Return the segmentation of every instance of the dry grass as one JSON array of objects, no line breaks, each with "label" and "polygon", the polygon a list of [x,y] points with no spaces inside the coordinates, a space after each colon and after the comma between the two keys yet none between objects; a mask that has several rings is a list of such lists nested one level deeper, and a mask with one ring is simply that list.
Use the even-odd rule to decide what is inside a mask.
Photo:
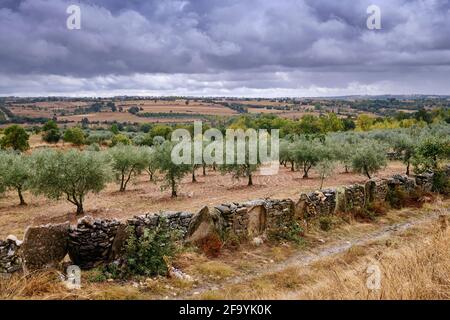
[{"label": "dry grass", "polygon": [[219,261],[214,260],[199,264],[194,267],[195,272],[200,275],[219,280],[228,278],[236,274],[236,271],[230,266],[226,264]]},{"label": "dry grass", "polygon": [[[230,285],[217,291],[206,292],[198,298],[203,299],[352,299],[450,299],[450,229],[442,232],[438,223],[434,221],[418,225],[392,237],[371,242],[363,246],[353,246],[343,253],[325,258],[306,266],[289,266],[280,271],[257,277],[248,282]],[[381,271],[381,288],[377,290],[369,290],[366,284],[368,277],[367,269],[369,265],[378,265]]]},{"label": "dry grass", "polygon": [[[308,235],[311,246],[300,249],[284,244],[273,246],[263,245],[257,248],[243,244],[238,251],[225,250],[219,258],[212,260],[195,250],[186,250],[173,261],[173,265],[193,277],[194,281],[188,281],[175,278],[140,278],[125,282],[100,279],[95,270],[82,272],[82,290],[68,290],[61,281],[60,273],[54,270],[38,272],[25,276],[16,274],[9,278],[0,278],[0,299],[164,299],[184,297],[204,299],[450,299],[450,228],[443,232],[438,220],[428,219],[430,212],[448,213],[450,202],[438,199],[436,203],[425,204],[423,208],[406,209],[391,211],[372,224],[356,222],[339,224],[330,232],[323,232],[316,226]],[[366,241],[354,245],[341,253],[321,256],[308,264],[302,264],[301,256],[307,252],[320,252],[327,249],[313,240],[322,237],[329,246],[366,237]],[[367,267],[372,264],[378,265],[382,273],[381,290],[371,291],[366,288]],[[408,229],[380,237],[367,237],[368,234],[377,234],[378,230],[412,218],[417,222]]]}]

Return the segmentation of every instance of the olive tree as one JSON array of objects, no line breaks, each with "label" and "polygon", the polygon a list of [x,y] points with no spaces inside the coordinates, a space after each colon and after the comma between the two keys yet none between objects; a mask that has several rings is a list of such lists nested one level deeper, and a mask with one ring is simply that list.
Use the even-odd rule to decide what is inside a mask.
[{"label": "olive tree", "polygon": [[334,136],[329,139],[327,139],[327,143],[332,150],[334,159],[343,165],[345,170],[345,173],[349,173],[349,168],[351,165],[352,159],[352,155],[354,148],[354,142],[352,145],[352,138],[348,135],[344,135],[340,134],[335,136]]},{"label": "olive tree", "polygon": [[428,170],[438,171],[440,162],[450,159],[450,140],[447,136],[446,138],[433,136],[424,136],[418,143],[414,156],[413,161],[416,172],[422,172]]},{"label": "olive tree", "polygon": [[304,138],[300,138],[300,139],[293,143],[292,150],[292,157],[297,167],[301,167],[303,170],[303,178],[306,179],[309,177],[308,175],[311,168],[317,164],[321,159],[321,154],[320,144],[322,143],[314,139],[308,140]]},{"label": "olive tree", "polygon": [[322,189],[325,179],[333,175],[334,172],[336,167],[336,163],[334,160],[330,159],[324,159],[320,161],[316,164],[316,169],[319,174],[320,180],[320,188],[318,189]]},{"label": "olive tree", "polygon": [[280,163],[286,167],[287,163],[290,163],[291,167],[291,171],[295,171],[295,166],[293,157],[292,148],[293,147],[290,141],[286,140],[282,140],[281,142],[280,140],[279,151]]},{"label": "olive tree", "polygon": [[[252,142],[249,140],[242,145],[244,146],[243,151],[239,151],[238,143],[233,143],[229,150],[225,147],[224,156],[226,160],[220,167],[222,174],[229,173],[231,174],[233,179],[248,178],[247,186],[253,186],[253,175],[255,171],[257,171],[261,164],[257,150],[258,150],[259,140],[255,140]],[[251,144],[256,142],[256,151],[251,149]],[[233,154],[228,156],[227,152]]]},{"label": "olive tree", "polygon": [[30,148],[29,143],[29,136],[25,130],[25,129],[17,125],[12,125],[4,130],[4,136],[0,140],[0,145],[2,149],[12,149],[18,151],[25,151]]},{"label": "olive tree", "polygon": [[65,131],[64,133],[63,140],[66,142],[72,143],[73,145],[78,146],[85,144],[86,140],[85,135],[82,129],[78,127],[73,127],[75,128],[70,128]]},{"label": "olive tree", "polygon": [[143,157],[144,155],[145,161],[145,170],[149,175],[150,181],[152,182],[154,181],[154,177],[158,169],[158,164],[157,153],[156,148],[148,147],[142,147]]},{"label": "olive tree", "polygon": [[415,151],[416,144],[410,135],[403,133],[399,133],[391,138],[391,143],[395,152],[399,153],[403,162],[406,166],[406,175],[410,175],[410,167],[411,161]]},{"label": "olive tree", "polygon": [[353,171],[366,175],[370,180],[372,175],[387,165],[386,150],[386,146],[378,142],[367,140],[356,145],[353,153],[352,160],[352,167]]},{"label": "olive tree", "polygon": [[143,148],[129,145],[119,145],[114,147],[109,150],[109,154],[111,158],[111,162],[112,168],[115,174],[116,180],[120,185],[119,191],[122,192],[126,191],[127,186],[131,179],[139,175],[142,171],[146,169],[147,163],[147,154],[143,150]]},{"label": "olive tree", "polygon": [[29,156],[14,153],[0,152],[0,172],[1,180],[0,184],[3,185],[3,189],[14,190],[17,192],[21,206],[26,204],[22,193],[30,187],[30,182],[32,175],[30,163]]},{"label": "olive tree", "polygon": [[187,173],[191,171],[191,165],[187,164],[178,164],[172,161],[172,151],[174,146],[174,142],[166,141],[160,145],[156,146],[156,154],[155,158],[158,164],[158,170],[162,173],[164,178],[164,182],[161,187],[161,190],[166,190],[164,189],[171,188],[171,197],[177,197],[177,193],[178,185],[180,181]]},{"label": "olive tree", "polygon": [[33,177],[33,189],[36,194],[42,194],[51,199],[59,199],[64,196],[66,200],[76,206],[76,212],[78,216],[84,213],[83,203],[87,194],[91,192],[97,193],[104,189],[107,183],[111,178],[111,170],[108,161],[104,153],[98,152],[71,150],[66,152],[50,150],[41,150],[32,154],[32,164],[34,168]]}]

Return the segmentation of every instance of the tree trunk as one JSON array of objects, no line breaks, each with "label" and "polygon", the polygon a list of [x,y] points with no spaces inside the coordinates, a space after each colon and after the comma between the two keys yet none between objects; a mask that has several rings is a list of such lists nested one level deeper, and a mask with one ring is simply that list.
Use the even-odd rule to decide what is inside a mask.
[{"label": "tree trunk", "polygon": [[311,166],[304,165],[303,168],[304,173],[303,178],[304,179],[305,179],[309,178],[308,174],[309,170],[311,167]]},{"label": "tree trunk", "polygon": [[370,180],[371,178],[371,177],[366,166],[364,166],[364,170],[366,174],[366,175]]},{"label": "tree trunk", "polygon": [[345,173],[349,173],[348,167],[349,166],[345,165]]},{"label": "tree trunk", "polygon": [[291,163],[291,171],[294,172],[295,171],[294,162],[295,161],[290,161]]},{"label": "tree trunk", "polygon": [[206,176],[206,164],[204,164],[202,165],[203,171],[203,176]]},{"label": "tree trunk", "polygon": [[248,176],[248,186],[252,186],[253,185],[252,176],[250,173]]},{"label": "tree trunk", "polygon": [[177,194],[175,181],[173,178],[171,181],[171,197],[177,197]]},{"label": "tree trunk", "polygon": [[195,174],[195,166],[192,170],[192,181],[193,183],[197,182]]},{"label": "tree trunk", "polygon": [[407,162],[406,175],[408,175],[409,177],[410,173],[410,165],[409,161]]},{"label": "tree trunk", "polygon": [[319,190],[322,190],[323,187],[324,177],[321,177],[321,182]]},{"label": "tree trunk", "polygon": [[22,192],[22,188],[20,187],[16,190],[18,191],[18,195],[20,200],[20,205],[22,206],[26,205],[26,203],[23,197]]},{"label": "tree trunk", "polygon": [[122,170],[121,181],[120,187],[119,191],[122,192],[124,191],[124,184],[125,176],[123,171]]},{"label": "tree trunk", "polygon": [[84,212],[83,204],[81,203],[77,203],[76,206],[77,206],[77,210],[76,215],[82,215]]}]

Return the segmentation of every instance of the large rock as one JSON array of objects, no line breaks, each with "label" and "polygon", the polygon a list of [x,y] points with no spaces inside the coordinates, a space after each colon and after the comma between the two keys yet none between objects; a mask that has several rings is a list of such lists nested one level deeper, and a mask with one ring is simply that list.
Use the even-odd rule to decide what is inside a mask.
[{"label": "large rock", "polygon": [[24,240],[22,246],[21,252],[25,269],[30,270],[40,269],[44,268],[57,266],[65,257],[68,251],[69,222],[59,224],[50,224],[42,226],[38,226],[28,227],[25,233]]},{"label": "large rock", "polygon": [[223,232],[224,220],[222,216],[218,210],[214,209],[210,211],[206,205],[196,214],[192,218],[190,222],[186,236],[186,242],[191,243],[196,243],[209,238],[220,238]]},{"label": "large rock", "polygon": [[9,235],[5,241],[0,240],[0,274],[5,273],[12,273],[18,271],[22,269],[22,263],[20,255],[18,253],[22,242],[18,240],[15,236]]},{"label": "large rock", "polygon": [[258,236],[264,233],[266,229],[267,220],[267,216],[266,209],[263,205],[256,205],[249,208],[247,212],[248,216],[248,225],[247,230],[249,238],[253,238]]}]

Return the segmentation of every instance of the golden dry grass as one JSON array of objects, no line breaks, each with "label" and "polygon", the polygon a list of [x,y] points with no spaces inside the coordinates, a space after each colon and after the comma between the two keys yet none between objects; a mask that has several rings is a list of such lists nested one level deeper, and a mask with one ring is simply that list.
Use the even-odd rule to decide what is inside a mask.
[{"label": "golden dry grass", "polygon": [[[418,225],[390,238],[378,240],[361,246],[353,246],[341,254],[327,257],[306,266],[288,266],[282,270],[257,277],[247,282],[230,285],[215,291],[204,292],[199,298],[204,299],[352,299],[450,299],[450,232],[450,228],[443,232],[435,219],[434,221]],[[377,265],[381,271],[381,286],[379,290],[369,290],[366,284],[369,275],[367,271],[369,265]]]},{"label": "golden dry grass", "polygon": [[[338,224],[329,232],[323,232],[314,225],[307,235],[310,243],[307,248],[300,249],[284,244],[274,246],[265,244],[257,248],[243,244],[238,251],[226,251],[217,259],[211,260],[194,250],[188,249],[177,257],[173,265],[193,277],[194,281],[187,281],[175,278],[141,278],[126,282],[107,280],[98,281],[95,270],[82,272],[82,290],[68,290],[61,281],[61,274],[55,270],[36,272],[26,276],[17,273],[10,278],[0,278],[0,299],[163,299],[187,297],[201,299],[450,299],[450,228],[442,232],[436,213],[448,214],[450,201],[438,199],[436,203],[427,204],[422,208],[406,209],[391,211],[372,224],[355,222]],[[299,257],[308,252],[322,252],[325,248],[315,240],[322,237],[331,246],[343,241],[359,239],[366,239],[337,254],[331,253],[302,265]],[[366,288],[367,267],[374,264],[381,268],[381,290],[372,291]],[[381,229],[406,220],[416,222],[407,229],[394,232],[381,237],[374,236]]]}]

